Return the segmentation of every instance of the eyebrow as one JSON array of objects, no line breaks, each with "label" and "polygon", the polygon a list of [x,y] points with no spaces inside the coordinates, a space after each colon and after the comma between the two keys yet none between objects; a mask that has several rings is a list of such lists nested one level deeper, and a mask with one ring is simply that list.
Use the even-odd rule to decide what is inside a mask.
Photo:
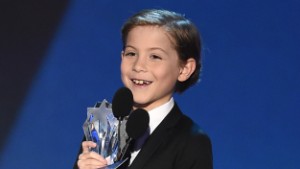
[{"label": "eyebrow", "polygon": [[135,49],[137,49],[135,47],[130,45],[126,45],[124,48],[124,49],[129,47]]},{"label": "eyebrow", "polygon": [[[165,54],[169,54],[163,49],[158,47],[151,47],[153,48],[149,48],[149,50],[159,50],[165,53]],[[133,48],[133,49],[137,50],[134,46],[128,45],[127,46],[126,44],[125,49],[129,47],[129,48]]]},{"label": "eyebrow", "polygon": [[165,53],[166,55],[167,53],[164,49],[157,47],[152,47],[154,48],[150,48],[150,50],[159,50]]}]

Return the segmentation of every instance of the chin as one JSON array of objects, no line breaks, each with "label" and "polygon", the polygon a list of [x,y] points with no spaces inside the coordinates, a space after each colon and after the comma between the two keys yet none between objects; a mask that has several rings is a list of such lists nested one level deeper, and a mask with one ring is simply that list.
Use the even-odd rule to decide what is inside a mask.
[{"label": "chin", "polygon": [[135,102],[134,105],[135,108],[139,108],[146,109],[150,104],[151,103],[145,102]]}]

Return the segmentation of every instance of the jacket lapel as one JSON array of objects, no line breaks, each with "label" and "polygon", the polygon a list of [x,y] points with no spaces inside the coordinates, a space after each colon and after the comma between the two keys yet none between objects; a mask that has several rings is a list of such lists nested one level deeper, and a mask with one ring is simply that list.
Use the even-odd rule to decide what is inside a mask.
[{"label": "jacket lapel", "polygon": [[139,169],[143,168],[143,167],[155,152],[160,145],[165,142],[168,137],[168,132],[169,134],[170,129],[174,127],[182,115],[182,114],[178,107],[176,103],[175,104],[171,111],[148,138],[137,156],[129,167],[129,169]]}]

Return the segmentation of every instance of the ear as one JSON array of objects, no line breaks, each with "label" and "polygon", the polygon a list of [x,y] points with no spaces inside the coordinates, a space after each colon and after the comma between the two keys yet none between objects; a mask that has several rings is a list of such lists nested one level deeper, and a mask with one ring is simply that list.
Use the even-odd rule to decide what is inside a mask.
[{"label": "ear", "polygon": [[183,66],[184,67],[181,67],[179,76],[178,77],[178,81],[183,82],[187,80],[188,78],[189,80],[189,78],[195,70],[196,68],[196,62],[194,58],[189,58]]}]

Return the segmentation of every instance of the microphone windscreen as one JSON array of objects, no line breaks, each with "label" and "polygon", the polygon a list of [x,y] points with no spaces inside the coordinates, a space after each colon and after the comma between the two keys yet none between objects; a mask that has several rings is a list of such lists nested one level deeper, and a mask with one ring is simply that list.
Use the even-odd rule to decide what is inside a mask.
[{"label": "microphone windscreen", "polygon": [[135,139],[139,138],[140,137],[145,133],[148,128],[149,124],[149,116],[146,110],[142,109],[135,109],[130,115],[126,124],[126,131],[129,137]]},{"label": "microphone windscreen", "polygon": [[114,115],[117,119],[121,118],[121,119],[125,117],[126,116],[128,116],[132,109],[133,103],[133,97],[132,93],[128,88],[124,87],[118,89],[115,94],[112,101],[112,110]]}]

